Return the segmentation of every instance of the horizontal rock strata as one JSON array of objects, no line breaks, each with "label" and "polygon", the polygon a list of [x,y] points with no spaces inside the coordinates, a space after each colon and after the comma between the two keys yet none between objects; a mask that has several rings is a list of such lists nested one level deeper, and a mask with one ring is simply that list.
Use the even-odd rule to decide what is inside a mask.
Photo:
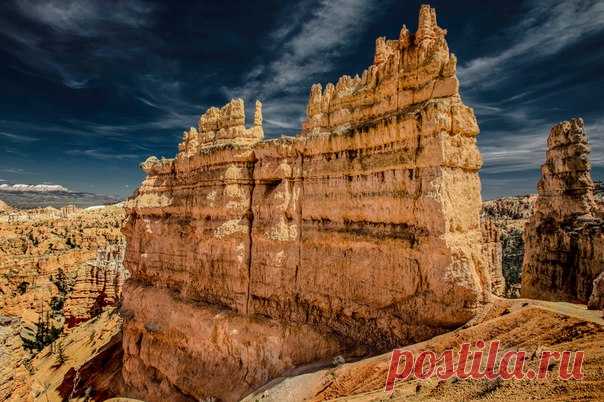
[{"label": "horizontal rock strata", "polygon": [[150,158],[141,165],[148,176],[126,206],[129,216],[124,230],[128,244],[124,263],[132,275],[125,292],[124,379],[137,396],[148,401],[201,399],[209,396],[231,401],[293,367],[345,353],[371,353],[426,339],[466,323],[489,296],[491,279],[481,252],[479,153],[475,140],[479,131],[472,109],[461,103],[456,75],[456,60],[447,47],[444,30],[437,26],[434,9],[421,7],[418,32],[411,34],[404,26],[398,40],[377,39],[374,63],[361,76],[341,78],[336,85],[312,86],[303,130],[297,137],[263,141],[261,104],[257,102],[253,127],[245,128],[244,102],[236,99],[221,109],[211,108],[202,116],[197,127],[186,130],[176,159]]}]

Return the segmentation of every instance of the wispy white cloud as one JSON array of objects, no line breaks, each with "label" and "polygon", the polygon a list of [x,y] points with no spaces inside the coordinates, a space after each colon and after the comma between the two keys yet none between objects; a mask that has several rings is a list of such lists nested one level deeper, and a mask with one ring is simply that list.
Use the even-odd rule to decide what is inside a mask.
[{"label": "wispy white cloud", "polygon": [[[80,37],[90,41],[88,47],[76,49],[84,61],[103,53],[103,49],[110,49],[113,54],[124,51],[120,44],[119,35],[125,31],[132,32],[146,32],[143,28],[147,27],[154,21],[153,8],[148,3],[136,0],[121,0],[109,2],[97,0],[14,0],[15,8],[22,17],[44,29],[32,30],[22,29],[18,22],[5,18],[0,18],[0,33],[13,41],[13,46],[3,49],[11,53],[30,69],[29,73],[53,79],[59,78],[64,85],[73,89],[80,89],[88,86],[97,78],[99,72],[88,63],[83,67],[70,58],[64,57],[61,51],[67,51],[74,38]],[[133,49],[129,48],[125,51],[133,58]],[[21,69],[12,65],[10,68]]]},{"label": "wispy white cloud", "polygon": [[[550,128],[559,122],[551,119],[554,115],[560,118],[571,118],[575,109],[566,104],[564,97],[560,97],[560,102],[551,101],[572,87],[581,92],[585,90],[576,81],[576,75],[552,75],[541,80],[526,80],[526,76],[531,73],[542,77],[543,68],[550,62],[560,64],[562,52],[577,45],[588,36],[604,32],[604,2],[596,0],[527,0],[525,4],[524,12],[511,27],[486,40],[503,44],[502,48],[494,48],[493,52],[462,64],[458,69],[464,100],[474,108],[483,129],[478,141],[485,163],[481,173],[487,178],[487,186],[495,186],[494,175],[507,175],[530,171],[537,172],[545,157],[546,141]],[[585,119],[593,148],[592,157],[595,166],[603,163],[599,150],[602,142],[602,131],[596,134],[598,122]],[[592,61],[587,54],[585,61],[573,61],[577,67]],[[593,117],[595,112],[591,111],[575,111],[581,115]]]},{"label": "wispy white cloud", "polygon": [[32,173],[20,168],[1,168],[0,171],[5,173],[12,174],[16,175]]},{"label": "wispy white cloud", "polygon": [[594,121],[586,121],[587,133],[591,147],[591,155],[592,165],[600,167],[604,167],[604,117]]},{"label": "wispy white cloud", "polygon": [[159,116],[154,119],[137,123],[109,124],[104,124],[88,121],[71,119],[67,122],[73,127],[74,132],[80,135],[109,136],[117,141],[124,140],[128,142],[135,142],[140,138],[140,134],[153,130],[174,130],[177,135],[192,124],[196,124],[196,121],[199,117],[198,113],[186,114],[174,112],[169,112]]},{"label": "wispy white cloud", "polygon": [[[173,112],[160,114],[156,117],[138,122],[127,122],[120,124],[110,124],[78,119],[69,119],[59,120],[55,123],[41,124],[26,121],[0,120],[0,126],[9,127],[14,131],[43,133],[45,135],[57,135],[90,138],[88,139],[102,138],[117,142],[127,142],[132,147],[140,147],[142,141],[153,140],[154,136],[147,132],[155,130],[175,130],[175,134],[179,134],[183,129],[196,122],[199,117],[197,113],[185,114]],[[17,141],[17,137],[30,137],[8,133],[12,141]],[[22,139],[24,141],[33,141],[38,139],[31,136],[31,140]],[[0,131],[0,137],[4,136]]]},{"label": "wispy white cloud", "polygon": [[104,160],[116,160],[139,159],[141,155],[133,153],[117,153],[105,150],[95,149],[72,149],[65,152],[65,153],[72,156],[79,156],[90,157],[95,159]]},{"label": "wispy white cloud", "polygon": [[[270,52],[278,57],[253,66],[244,79],[245,83],[239,87],[224,89],[228,97],[244,97],[249,103],[255,98],[261,98],[265,103],[264,113],[268,131],[299,128],[307,99],[299,95],[300,91],[310,90],[310,86],[320,75],[334,70],[339,57],[352,50],[366,26],[384,4],[375,0],[321,0],[317,1],[307,0],[295,5],[286,19],[269,34]],[[271,104],[277,102],[288,106],[279,110],[279,115],[275,114],[277,107]]]},{"label": "wispy white cloud", "polygon": [[540,126],[536,126],[515,132],[514,135],[510,135],[510,131],[504,131],[490,132],[488,137],[479,142],[482,155],[485,164],[481,171],[484,174],[496,174],[525,171],[538,168],[543,162],[545,154],[545,146],[549,128],[550,127],[546,124]]},{"label": "wispy white cloud", "polygon": [[[546,122],[542,120],[535,120],[529,122],[526,128],[514,131],[512,136],[509,130],[493,131],[479,143],[485,165],[482,170],[482,174],[496,174],[537,170],[545,160],[546,142],[551,127],[559,122]],[[604,118],[586,121],[586,130],[591,147],[591,158],[593,166],[604,166]]]},{"label": "wispy white cloud", "polygon": [[14,156],[21,159],[28,159],[29,155],[24,152],[14,148],[10,147],[5,147],[1,149],[1,152],[5,153],[5,154]]},{"label": "wispy white cloud", "polygon": [[55,32],[74,34],[82,36],[96,36],[117,24],[134,28],[140,28],[147,25],[153,9],[149,4],[134,0],[112,1],[109,5],[107,1],[93,0],[20,0],[15,2],[22,14],[33,20],[51,27]]},{"label": "wispy white cloud", "polygon": [[275,135],[286,134],[295,134],[297,130],[301,127],[304,117],[304,111],[307,100],[307,96],[302,96],[288,95],[283,98],[273,98],[263,105],[264,124],[264,129],[267,133]]},{"label": "wispy white cloud", "polygon": [[24,135],[11,133],[3,131],[0,131],[0,137],[2,137],[15,142],[31,142],[39,140],[36,138]]},{"label": "wispy white cloud", "polygon": [[168,115],[195,114],[199,113],[204,107],[204,105],[194,104],[187,100],[185,94],[188,88],[183,82],[173,77],[165,71],[172,69],[177,70],[175,66],[169,64],[165,69],[162,74],[153,74],[149,73],[136,77],[136,82],[133,87],[142,95],[135,97],[138,101],[152,108],[160,110]]},{"label": "wispy white cloud", "polygon": [[563,49],[574,44],[586,36],[604,30],[604,3],[600,0],[533,0],[528,3],[529,7],[524,17],[503,35],[511,44],[507,47],[497,50],[495,54],[482,56],[462,65],[457,71],[462,85],[468,88],[476,85],[491,86],[502,80],[509,78],[508,74],[514,65],[522,65],[529,61],[534,61],[542,57],[554,55]]}]

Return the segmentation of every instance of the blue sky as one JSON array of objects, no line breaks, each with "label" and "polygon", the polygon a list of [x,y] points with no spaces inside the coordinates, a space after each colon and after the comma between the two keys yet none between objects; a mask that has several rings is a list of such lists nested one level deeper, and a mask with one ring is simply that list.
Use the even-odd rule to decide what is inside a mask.
[{"label": "blue sky", "polygon": [[[0,132],[0,183],[56,183],[75,190],[124,196],[131,193],[143,177],[136,165],[150,155],[173,157],[183,130],[195,124],[206,107],[223,104],[231,97],[243,97],[250,106],[257,97],[264,102],[264,123],[267,136],[296,135],[302,120],[310,86],[316,82],[334,82],[340,75],[359,73],[371,63],[377,36],[397,37],[403,23],[415,30],[420,2],[396,0],[344,0],[176,2],[89,0],[7,0],[0,4]],[[527,0],[523,1],[434,1],[440,25],[448,30],[449,48],[458,55],[463,102],[475,108],[481,128],[479,143],[485,163],[481,174],[484,198],[535,192],[549,127],[569,117],[582,116],[588,126],[595,178],[604,178],[604,0]]]}]

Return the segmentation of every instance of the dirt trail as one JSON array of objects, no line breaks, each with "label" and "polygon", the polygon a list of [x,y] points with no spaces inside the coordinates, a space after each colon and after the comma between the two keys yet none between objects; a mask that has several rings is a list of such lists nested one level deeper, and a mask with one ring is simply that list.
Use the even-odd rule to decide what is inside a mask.
[{"label": "dirt trail", "polygon": [[586,305],[563,302],[552,302],[527,299],[518,299],[518,302],[529,302],[534,305],[538,306],[547,310],[572,317],[596,323],[604,326],[604,315],[602,311],[592,310],[587,309]]},{"label": "dirt trail", "polygon": [[414,401],[451,400],[549,400],[604,400],[604,322],[601,312],[587,310],[584,305],[538,301],[527,299],[508,300],[498,298],[478,317],[465,327],[405,348],[416,352],[427,348],[439,353],[447,349],[457,349],[462,342],[500,340],[504,350],[525,350],[530,358],[528,364],[532,367],[538,363],[538,357],[542,350],[562,351],[585,351],[584,372],[586,377],[580,381],[562,381],[556,377],[558,367],[554,363],[546,380],[499,381],[473,380],[455,380],[439,381],[435,378],[424,381],[411,380],[398,383],[390,396],[383,391],[390,361],[390,353],[302,375],[282,379],[270,388],[261,390],[247,397],[245,401],[275,402],[280,401],[380,401],[387,400]]}]

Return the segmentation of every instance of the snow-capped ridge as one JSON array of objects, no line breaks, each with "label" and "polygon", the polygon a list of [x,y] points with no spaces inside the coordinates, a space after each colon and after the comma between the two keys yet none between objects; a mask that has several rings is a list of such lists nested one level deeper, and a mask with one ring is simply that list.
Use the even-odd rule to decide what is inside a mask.
[{"label": "snow-capped ridge", "polygon": [[15,184],[11,185],[7,184],[0,184],[0,191],[23,192],[70,192],[70,190],[65,187],[60,185],[44,184],[31,185],[27,184]]}]

